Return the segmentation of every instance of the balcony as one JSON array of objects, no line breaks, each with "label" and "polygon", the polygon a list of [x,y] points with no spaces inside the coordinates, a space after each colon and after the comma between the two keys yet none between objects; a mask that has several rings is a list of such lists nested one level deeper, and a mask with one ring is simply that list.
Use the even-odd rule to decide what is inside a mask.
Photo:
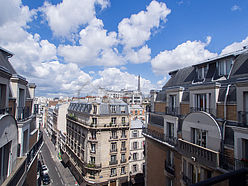
[{"label": "balcony", "polygon": [[192,184],[192,180],[187,176],[183,173],[182,178],[183,181],[186,186],[191,185]]},{"label": "balcony", "polygon": [[117,152],[117,149],[110,149],[110,153],[115,152]]},{"label": "balcony", "polygon": [[216,114],[215,110],[210,108],[196,107],[190,107],[190,112],[197,112],[201,111],[206,112],[213,115],[217,115]]},{"label": "balcony", "polygon": [[118,136],[110,136],[110,140],[118,140]]},{"label": "balcony", "polygon": [[1,108],[0,111],[0,115],[7,114],[12,114],[12,108],[11,107],[9,108]]},{"label": "balcony", "polygon": [[170,162],[166,161],[165,162],[165,170],[168,174],[169,173],[170,176],[174,176],[175,175],[175,171],[174,164],[173,166]]},{"label": "balcony", "polygon": [[238,114],[238,126],[243,127],[248,127],[248,112],[243,111],[239,111]]},{"label": "balcony", "polygon": [[88,162],[90,163],[86,164],[85,168],[95,170],[95,169],[99,169],[103,166],[101,164],[97,164],[94,162]]},{"label": "balcony", "polygon": [[179,107],[165,107],[165,114],[168,115],[175,116],[179,116],[179,114],[180,116]]},{"label": "balcony", "polygon": [[97,142],[97,138],[95,137],[89,137],[88,141]]},{"label": "balcony", "polygon": [[154,114],[150,113],[149,116],[149,121],[148,122],[153,125],[158,125],[164,127],[164,119],[163,115]]},{"label": "balcony", "polygon": [[122,151],[126,151],[126,147],[122,147],[121,150]]},{"label": "balcony", "polygon": [[31,115],[31,112],[30,107],[17,107],[17,114],[18,112],[17,119],[19,121],[24,121],[28,119]]},{"label": "balcony", "polygon": [[113,161],[109,161],[109,165],[114,165],[118,164],[118,161],[116,160],[111,160]]},{"label": "balcony", "polygon": [[192,159],[194,161],[209,167],[216,168],[219,166],[219,152],[214,151],[195,144],[189,142],[181,139],[178,139],[178,145],[177,147],[179,152],[185,156]]},{"label": "balcony", "polygon": [[37,156],[43,144],[43,135],[41,135],[35,145],[33,145],[33,146],[29,152],[28,151],[27,158],[27,165],[28,169],[30,168],[33,162]]},{"label": "balcony", "polygon": [[9,176],[6,179],[2,184],[2,186],[8,186],[17,185],[15,186],[23,185],[23,181],[24,182],[26,177],[25,175],[27,171],[26,161],[26,157],[20,157],[22,158],[17,158],[17,161],[16,166]]},{"label": "balcony", "polygon": [[173,146],[176,146],[177,144],[177,138],[175,137],[170,137],[165,135],[153,130],[147,128],[143,128],[142,131],[142,133],[148,137],[150,136],[162,142],[165,142]]}]

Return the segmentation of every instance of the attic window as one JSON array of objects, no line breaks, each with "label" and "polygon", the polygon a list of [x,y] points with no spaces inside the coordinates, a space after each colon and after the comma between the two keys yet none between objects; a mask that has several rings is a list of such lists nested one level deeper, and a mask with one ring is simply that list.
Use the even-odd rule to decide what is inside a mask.
[{"label": "attic window", "polygon": [[198,74],[198,78],[199,80],[203,80],[206,76],[208,68],[207,66],[200,66],[202,67],[198,67],[198,72],[197,70]]},{"label": "attic window", "polygon": [[228,60],[219,61],[218,64],[218,70],[219,76],[223,76],[228,75],[231,69],[232,63],[232,59],[226,59]]}]

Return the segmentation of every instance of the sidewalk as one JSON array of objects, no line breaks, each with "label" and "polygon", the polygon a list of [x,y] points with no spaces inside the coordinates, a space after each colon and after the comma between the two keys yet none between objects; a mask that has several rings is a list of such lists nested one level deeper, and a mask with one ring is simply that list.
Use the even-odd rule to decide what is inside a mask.
[{"label": "sidewalk", "polygon": [[43,130],[42,130],[44,135],[44,139],[45,138],[47,139],[45,140],[51,154],[52,158],[56,164],[56,165],[58,169],[58,170],[55,168],[61,175],[62,177],[62,179],[65,185],[68,186],[75,185],[76,180],[75,179],[71,173],[69,169],[69,168],[63,166],[63,165],[59,159],[58,158],[58,152],[59,151],[55,150],[55,147],[51,141],[48,137],[46,132]]}]

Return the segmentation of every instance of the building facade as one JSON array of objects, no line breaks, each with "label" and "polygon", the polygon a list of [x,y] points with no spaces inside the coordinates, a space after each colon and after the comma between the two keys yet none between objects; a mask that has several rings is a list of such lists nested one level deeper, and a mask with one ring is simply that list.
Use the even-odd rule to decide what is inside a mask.
[{"label": "building facade", "polygon": [[129,169],[128,165],[129,149],[129,113],[127,104],[120,100],[107,100],[109,99],[101,100],[91,101],[93,102],[71,102],[68,109],[67,122],[67,135],[66,150],[61,159],[67,164],[77,180],[80,184],[89,185],[120,185],[123,183],[128,181],[128,175]]},{"label": "building facade", "polygon": [[0,47],[0,94],[1,98],[0,107],[0,129],[1,133],[0,146],[0,185],[36,185],[37,180],[37,176],[36,172],[37,168],[37,156],[43,142],[42,139],[42,134],[40,134],[37,126],[36,125],[36,116],[34,113],[33,101],[35,94],[35,84],[28,83],[24,77],[18,75],[8,60],[8,59],[14,55],[10,52]]},{"label": "building facade", "polygon": [[[148,127],[143,132],[146,138],[146,185],[188,185],[234,170],[247,166],[247,140],[248,136],[247,119],[248,63],[248,50],[244,48],[245,49],[213,58],[198,64],[174,71],[169,73],[171,77],[160,92],[154,92],[153,97],[156,99],[150,110]],[[224,185],[228,183],[223,182],[219,185]]]}]

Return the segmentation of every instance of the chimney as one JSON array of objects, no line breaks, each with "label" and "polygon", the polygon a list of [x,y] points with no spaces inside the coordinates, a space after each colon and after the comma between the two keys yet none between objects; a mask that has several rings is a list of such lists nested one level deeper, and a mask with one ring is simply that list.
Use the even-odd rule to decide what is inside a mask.
[{"label": "chimney", "polygon": [[140,74],[138,77],[138,92],[140,92]]}]

